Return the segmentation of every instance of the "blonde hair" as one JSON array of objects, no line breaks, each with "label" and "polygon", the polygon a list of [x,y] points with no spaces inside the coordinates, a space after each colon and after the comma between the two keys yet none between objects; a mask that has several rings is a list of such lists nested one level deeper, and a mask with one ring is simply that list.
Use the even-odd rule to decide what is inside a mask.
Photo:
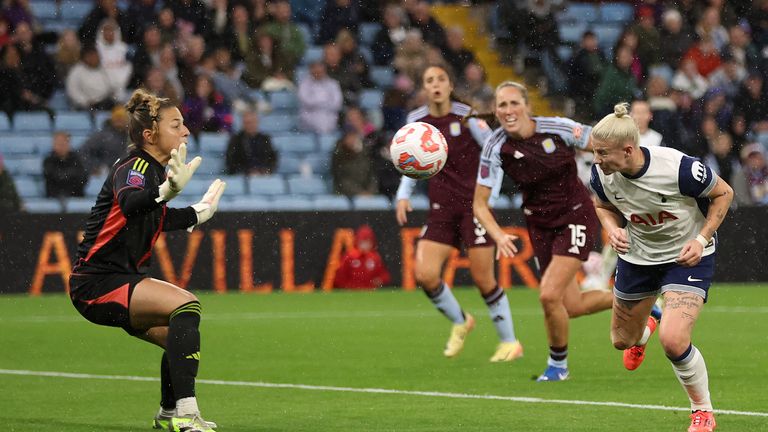
[{"label": "blonde hair", "polygon": [[596,139],[614,144],[621,144],[627,141],[632,141],[635,146],[639,144],[639,131],[634,121],[629,115],[629,105],[626,101],[614,105],[614,113],[607,115],[596,124],[592,130],[592,136]]},{"label": "blonde hair", "polygon": [[526,104],[526,105],[530,105],[528,91],[524,85],[514,81],[506,80],[508,81],[504,81],[497,86],[494,91],[494,98],[500,90],[507,87],[511,87],[515,88],[519,90]]},{"label": "blonde hair", "polygon": [[168,98],[160,98],[144,89],[138,89],[133,92],[129,101],[125,104],[125,108],[128,113],[128,129],[130,141],[130,148],[143,148],[144,144],[143,131],[148,129],[152,131],[152,136],[157,136],[159,130],[158,123],[160,120],[160,111],[165,108],[175,107],[174,103]]}]

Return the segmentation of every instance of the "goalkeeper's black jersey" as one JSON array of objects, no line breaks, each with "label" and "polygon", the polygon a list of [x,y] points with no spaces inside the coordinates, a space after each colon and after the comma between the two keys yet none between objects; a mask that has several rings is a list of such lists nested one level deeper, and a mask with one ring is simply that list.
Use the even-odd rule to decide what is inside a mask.
[{"label": "goalkeeper's black jersey", "polygon": [[145,274],[148,270],[153,246],[161,232],[182,229],[192,226],[197,222],[196,212],[190,207],[180,209],[168,208],[165,202],[155,202],[159,195],[159,185],[166,180],[165,168],[151,156],[142,150],[134,150],[126,156],[118,160],[111,168],[87,220],[84,237],[78,248],[77,259],[72,272],[78,274],[134,273]]}]

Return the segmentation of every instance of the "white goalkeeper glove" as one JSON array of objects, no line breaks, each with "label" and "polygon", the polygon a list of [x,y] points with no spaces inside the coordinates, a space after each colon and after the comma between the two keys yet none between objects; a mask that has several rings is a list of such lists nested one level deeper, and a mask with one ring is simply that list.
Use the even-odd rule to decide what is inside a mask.
[{"label": "white goalkeeper glove", "polygon": [[217,178],[209,187],[208,191],[206,192],[201,201],[191,206],[195,211],[198,219],[196,224],[188,228],[188,232],[192,232],[194,226],[199,225],[209,220],[217,210],[220,199],[226,187],[226,183]]},{"label": "white goalkeeper glove", "polygon": [[168,166],[169,169],[167,179],[159,187],[159,195],[155,202],[169,201],[179,194],[184,187],[189,181],[192,176],[201,163],[202,159],[199,155],[188,163],[186,162],[187,152],[186,144],[182,143],[177,150],[174,148],[171,152],[171,157]]}]

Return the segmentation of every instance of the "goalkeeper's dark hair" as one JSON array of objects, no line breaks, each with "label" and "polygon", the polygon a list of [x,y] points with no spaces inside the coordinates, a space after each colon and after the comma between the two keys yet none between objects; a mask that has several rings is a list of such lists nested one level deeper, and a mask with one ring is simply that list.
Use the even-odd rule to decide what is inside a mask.
[{"label": "goalkeeper's dark hair", "polygon": [[152,131],[153,136],[157,136],[161,112],[165,108],[175,107],[174,103],[168,98],[161,98],[144,89],[141,88],[134,91],[129,100],[125,105],[125,108],[128,113],[128,132],[130,141],[129,148],[144,148],[144,142],[143,134],[144,130],[148,130]]}]

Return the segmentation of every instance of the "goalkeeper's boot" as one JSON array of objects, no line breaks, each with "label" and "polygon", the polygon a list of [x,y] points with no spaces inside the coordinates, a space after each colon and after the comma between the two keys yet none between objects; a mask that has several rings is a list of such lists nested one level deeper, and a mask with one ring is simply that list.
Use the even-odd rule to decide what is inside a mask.
[{"label": "goalkeeper's boot", "polygon": [[445,356],[450,358],[459,354],[463,348],[465,341],[465,339],[468,334],[475,327],[475,319],[469,313],[465,313],[465,322],[461,324],[454,324],[452,328],[450,336],[443,353]]},{"label": "goalkeeper's boot", "polygon": [[[647,342],[643,345],[636,345],[623,351],[623,361],[625,368],[631,371],[637,369],[642,363],[644,359]],[[653,316],[649,316],[647,320],[647,326],[650,330],[651,335],[654,333],[657,327],[657,321]]]},{"label": "goalkeeper's boot", "polygon": [[[172,417],[170,416],[164,416],[158,413],[153,420],[153,429],[164,430],[168,430],[170,422]],[[211,429],[216,429],[218,425],[214,422],[210,421],[205,421]]]},{"label": "goalkeeper's boot", "polygon": [[198,414],[195,415],[187,417],[173,417],[169,419],[168,430],[174,432],[215,432],[216,423],[208,422],[202,419],[202,417]]},{"label": "goalkeeper's boot", "polygon": [[496,351],[490,359],[491,362],[509,362],[519,358],[523,356],[523,347],[519,341],[513,342],[501,342],[497,347]]},{"label": "goalkeeper's boot", "polygon": [[569,378],[569,372],[567,368],[560,367],[549,365],[548,366],[542,375],[541,375],[535,380],[538,382],[551,382],[564,381]]},{"label": "goalkeeper's boot", "polygon": [[691,419],[691,424],[688,429],[688,432],[713,432],[716,428],[716,422],[713,412],[697,410],[690,415]]}]

